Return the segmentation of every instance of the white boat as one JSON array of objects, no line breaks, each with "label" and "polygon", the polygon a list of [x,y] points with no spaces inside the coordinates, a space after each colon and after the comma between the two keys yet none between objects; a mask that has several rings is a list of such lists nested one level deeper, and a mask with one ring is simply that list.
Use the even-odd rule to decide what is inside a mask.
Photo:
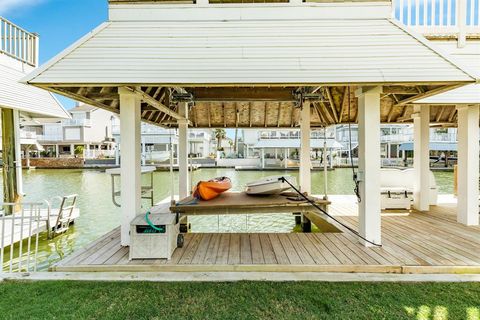
[{"label": "white boat", "polygon": [[288,175],[283,176],[271,176],[252,182],[246,184],[246,193],[250,195],[270,195],[279,194],[290,189],[290,185],[286,182],[283,182],[279,179],[283,177],[293,185],[296,185],[296,178]]}]

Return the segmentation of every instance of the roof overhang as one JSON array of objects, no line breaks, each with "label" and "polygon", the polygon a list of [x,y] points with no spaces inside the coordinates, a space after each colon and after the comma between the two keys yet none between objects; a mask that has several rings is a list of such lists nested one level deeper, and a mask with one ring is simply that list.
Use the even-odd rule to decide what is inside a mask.
[{"label": "roof overhang", "polygon": [[[110,19],[23,80],[28,83],[113,112],[119,112],[118,88],[125,88],[137,94],[142,101],[142,119],[147,122],[164,126],[175,126],[178,118],[175,95],[189,93],[193,97],[189,120],[194,127],[245,127],[289,128],[298,126],[299,112],[298,107],[302,94],[312,95],[312,127],[318,127],[338,123],[355,122],[357,118],[355,88],[369,86],[383,86],[381,120],[386,123],[411,121],[411,102],[475,82],[475,78],[450,58],[436,50],[426,39],[411,32],[390,18],[390,2],[352,2],[348,3],[260,4],[198,5],[118,4],[110,4]],[[439,116],[438,124],[446,120]]]}]

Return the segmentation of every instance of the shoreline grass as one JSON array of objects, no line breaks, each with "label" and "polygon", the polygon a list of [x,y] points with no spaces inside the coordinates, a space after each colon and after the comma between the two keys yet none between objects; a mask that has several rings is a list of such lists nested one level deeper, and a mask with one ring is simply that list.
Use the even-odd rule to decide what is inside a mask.
[{"label": "shoreline grass", "polygon": [[189,283],[120,282],[41,281],[36,282],[6,281],[0,284],[0,319],[208,319],[436,319],[457,319],[480,320],[480,283],[369,283],[275,282]]}]

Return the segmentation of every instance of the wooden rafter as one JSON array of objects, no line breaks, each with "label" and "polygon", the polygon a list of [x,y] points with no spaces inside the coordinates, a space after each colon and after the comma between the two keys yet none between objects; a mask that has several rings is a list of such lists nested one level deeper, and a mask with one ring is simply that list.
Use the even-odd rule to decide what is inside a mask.
[{"label": "wooden rafter", "polygon": [[445,106],[442,106],[438,112],[436,116],[436,117],[435,121],[438,122],[440,121],[442,117],[445,110]]},{"label": "wooden rafter", "polygon": [[412,103],[418,100],[430,97],[441,93],[446,91],[455,89],[464,86],[464,84],[457,84],[453,85],[445,86],[438,87],[429,91],[423,92],[410,97],[400,101],[393,106],[401,106]]},{"label": "wooden rafter", "polygon": [[449,115],[448,120],[450,122],[452,122],[454,118],[457,111],[455,107],[453,108],[452,109]]},{"label": "wooden rafter", "polygon": [[252,127],[252,103],[250,102],[248,103],[249,107],[249,127]]},{"label": "wooden rafter", "polygon": [[266,129],[267,125],[267,121],[268,117],[267,112],[267,104],[265,101],[264,106],[264,126]]},{"label": "wooden rafter", "polygon": [[327,95],[327,97],[329,101],[330,108],[332,112],[333,119],[337,124],[339,121],[337,111],[334,101],[334,100],[329,87],[325,87],[325,91]]},{"label": "wooden rafter", "polygon": [[277,121],[277,127],[280,127],[280,116],[281,108],[281,104],[282,103],[278,102]]},{"label": "wooden rafter", "polygon": [[350,99],[349,92],[349,87],[345,87],[345,89],[341,104],[341,109],[339,115],[339,122],[342,122],[343,118],[343,115],[345,107],[346,102],[345,104],[347,98]]},{"label": "wooden rafter", "polygon": [[181,119],[185,119],[185,118],[166,106],[161,102],[155,99],[139,88],[125,87],[128,90],[134,93],[143,101],[156,108],[160,111],[164,113],[177,120]]},{"label": "wooden rafter", "polygon": [[105,104],[99,101],[90,99],[85,96],[81,95],[78,94],[63,88],[49,88],[50,91],[66,96],[75,100],[80,101],[93,106],[104,109],[111,112],[118,113],[120,112],[120,110],[111,106]]},{"label": "wooden rafter", "polygon": [[226,110],[226,108],[224,103],[221,104],[223,115],[224,128],[225,127],[227,127],[226,112],[225,108]]}]

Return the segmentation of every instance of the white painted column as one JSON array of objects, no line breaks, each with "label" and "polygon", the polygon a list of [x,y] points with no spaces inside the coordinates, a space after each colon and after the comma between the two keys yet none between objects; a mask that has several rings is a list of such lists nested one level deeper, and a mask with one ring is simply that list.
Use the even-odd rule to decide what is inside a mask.
[{"label": "white painted column", "polygon": [[416,210],[423,211],[429,211],[429,195],[430,189],[429,146],[430,136],[429,138],[430,108],[428,105],[416,105],[414,108],[413,118],[414,124],[414,173],[414,203],[413,205]]},{"label": "white painted column", "polygon": [[74,144],[71,144],[70,147],[70,155],[73,156],[74,156],[75,147]]},{"label": "white painted column", "polygon": [[289,152],[289,148],[288,147],[285,151],[284,161],[285,159],[284,168],[287,169],[288,167]]},{"label": "white painted column", "polygon": [[310,134],[310,101],[303,102],[300,118],[300,163],[299,178],[300,190],[309,194],[311,194],[311,157]]},{"label": "white painted column", "polygon": [[[358,139],[359,143],[358,150],[359,153],[358,164],[359,188],[361,200],[359,204],[359,233],[368,240],[377,244],[381,244],[381,216],[380,193],[380,165],[381,161],[380,152],[380,95],[382,91],[382,87],[377,87],[370,90],[360,89],[355,92],[358,99]],[[362,240],[365,246],[371,246],[371,244]]]},{"label": "white painted column", "polygon": [[458,191],[457,222],[467,225],[480,225],[479,216],[478,212],[479,208],[479,105],[471,106],[457,106],[458,112]]},{"label": "white painted column", "polygon": [[189,147],[188,142],[188,104],[184,102],[179,102],[179,114],[186,118],[184,119],[177,120],[178,126],[178,155],[179,177],[179,198],[182,199],[190,195],[189,184],[188,156],[188,151]]},{"label": "white painted column", "polygon": [[120,103],[120,124],[121,148],[123,151],[121,155],[121,211],[122,215],[121,224],[121,246],[130,246],[130,223],[136,215],[141,214],[141,161],[140,157],[141,119],[141,101],[134,93],[119,87]]},{"label": "white painted column", "polygon": [[[15,164],[17,184],[17,191],[20,196],[24,196],[23,185],[22,160],[21,154],[20,131],[20,116],[18,110],[13,110],[14,131],[15,147],[14,149],[15,153]],[[27,150],[26,152],[28,152],[28,148]]]},{"label": "white painted column", "polygon": [[145,143],[142,138],[141,141],[141,162],[144,167],[146,164],[146,148]]},{"label": "white painted column", "polygon": [[115,148],[115,164],[117,167],[120,163],[120,154],[119,150],[120,146],[118,143]]},{"label": "white painted column", "polygon": [[55,157],[58,158],[60,157],[59,151],[60,153],[59,146],[57,143],[55,146]]},{"label": "white painted column", "polygon": [[265,167],[265,150],[263,147],[261,150],[261,168],[264,169]]}]

